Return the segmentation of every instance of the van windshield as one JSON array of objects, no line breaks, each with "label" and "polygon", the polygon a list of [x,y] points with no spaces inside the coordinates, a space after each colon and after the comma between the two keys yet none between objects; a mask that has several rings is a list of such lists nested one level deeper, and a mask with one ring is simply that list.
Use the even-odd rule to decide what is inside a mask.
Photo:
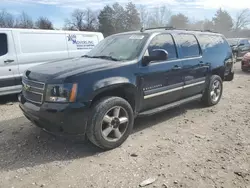
[{"label": "van windshield", "polygon": [[121,34],[119,35],[115,35],[108,37],[103,40],[98,44],[89,52],[84,56],[83,57],[93,58],[97,58],[108,59],[116,61],[124,61],[133,60],[137,58],[139,56],[142,49],[144,45],[147,40],[148,36],[147,34]]}]

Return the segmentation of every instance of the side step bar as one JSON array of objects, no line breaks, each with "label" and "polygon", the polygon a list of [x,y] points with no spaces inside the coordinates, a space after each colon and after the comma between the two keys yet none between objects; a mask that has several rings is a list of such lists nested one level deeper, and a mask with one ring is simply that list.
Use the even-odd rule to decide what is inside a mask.
[{"label": "side step bar", "polygon": [[201,99],[202,95],[203,94],[199,94],[185,99],[183,99],[179,101],[174,102],[163,106],[159,107],[146,111],[142,112],[138,114],[138,117],[147,116],[148,116],[164,111],[181,105],[186,103],[190,103],[189,102]]}]

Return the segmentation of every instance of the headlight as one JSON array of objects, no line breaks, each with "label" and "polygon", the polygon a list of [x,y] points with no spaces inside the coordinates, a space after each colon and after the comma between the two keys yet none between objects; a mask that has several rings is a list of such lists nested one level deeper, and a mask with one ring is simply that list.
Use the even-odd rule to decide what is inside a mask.
[{"label": "headlight", "polygon": [[77,84],[73,83],[75,84],[57,84],[49,85],[47,86],[46,95],[45,101],[50,102],[75,102],[77,93]]}]

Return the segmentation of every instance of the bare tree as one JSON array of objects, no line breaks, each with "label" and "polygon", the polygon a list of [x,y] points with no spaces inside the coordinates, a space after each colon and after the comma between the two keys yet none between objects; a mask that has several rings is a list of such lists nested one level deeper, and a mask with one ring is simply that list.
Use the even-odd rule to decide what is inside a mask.
[{"label": "bare tree", "polygon": [[139,11],[141,22],[142,27],[147,28],[145,27],[149,27],[148,26],[149,12],[148,11],[146,7],[147,6],[141,5],[140,4]]},{"label": "bare tree", "polygon": [[201,21],[194,21],[193,23],[189,23],[189,27],[190,29],[199,30],[204,30],[204,21],[200,20]]},{"label": "bare tree", "polygon": [[189,18],[183,14],[179,13],[179,14],[171,16],[170,22],[169,24],[174,27],[177,28],[181,29],[185,28],[184,29],[188,28],[189,22]]},{"label": "bare tree", "polygon": [[85,15],[86,21],[85,19],[86,25],[86,30],[91,31],[95,30],[96,29],[98,24],[97,23],[97,14],[90,9],[88,9],[90,8],[86,9],[86,17]]},{"label": "bare tree", "polygon": [[204,21],[203,29],[206,30],[214,30],[214,25],[213,21],[206,19]]},{"label": "bare tree", "polygon": [[69,19],[65,20],[65,27],[72,30],[78,30],[82,31],[87,30],[94,30],[96,26],[96,24],[97,18],[95,13],[90,9],[83,10],[77,9],[75,10],[74,10],[71,16],[71,19]]},{"label": "bare tree", "polygon": [[29,17],[25,12],[21,12],[23,13],[18,17],[16,21],[16,26],[14,27],[21,28],[33,28],[34,25],[31,17]]},{"label": "bare tree", "polygon": [[3,28],[13,28],[14,26],[14,19],[13,15],[9,14],[11,13],[6,12],[6,10],[2,10],[0,13],[0,27]]},{"label": "bare tree", "polygon": [[44,29],[53,30],[53,24],[52,23],[48,18],[44,17],[41,17],[36,21],[35,26],[40,29]]},{"label": "bare tree", "polygon": [[250,25],[250,9],[244,9],[238,13],[235,20],[235,30],[236,32],[240,30],[241,29],[243,29]]},{"label": "bare tree", "polygon": [[160,6],[162,7],[157,7],[151,12],[150,13],[148,24],[150,27],[154,27],[167,26],[171,17],[172,13],[171,13],[170,9],[169,9],[165,6]]}]

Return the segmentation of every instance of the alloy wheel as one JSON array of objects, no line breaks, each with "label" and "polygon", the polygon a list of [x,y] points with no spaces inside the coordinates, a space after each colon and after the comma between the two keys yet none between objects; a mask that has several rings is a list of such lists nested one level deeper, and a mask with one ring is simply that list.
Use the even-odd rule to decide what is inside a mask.
[{"label": "alloy wheel", "polygon": [[102,137],[107,141],[111,142],[115,142],[117,141],[123,136],[127,129],[128,128],[129,118],[127,111],[122,107],[118,106],[115,106],[107,111],[107,112],[103,118],[102,125],[101,134],[102,132]]}]

